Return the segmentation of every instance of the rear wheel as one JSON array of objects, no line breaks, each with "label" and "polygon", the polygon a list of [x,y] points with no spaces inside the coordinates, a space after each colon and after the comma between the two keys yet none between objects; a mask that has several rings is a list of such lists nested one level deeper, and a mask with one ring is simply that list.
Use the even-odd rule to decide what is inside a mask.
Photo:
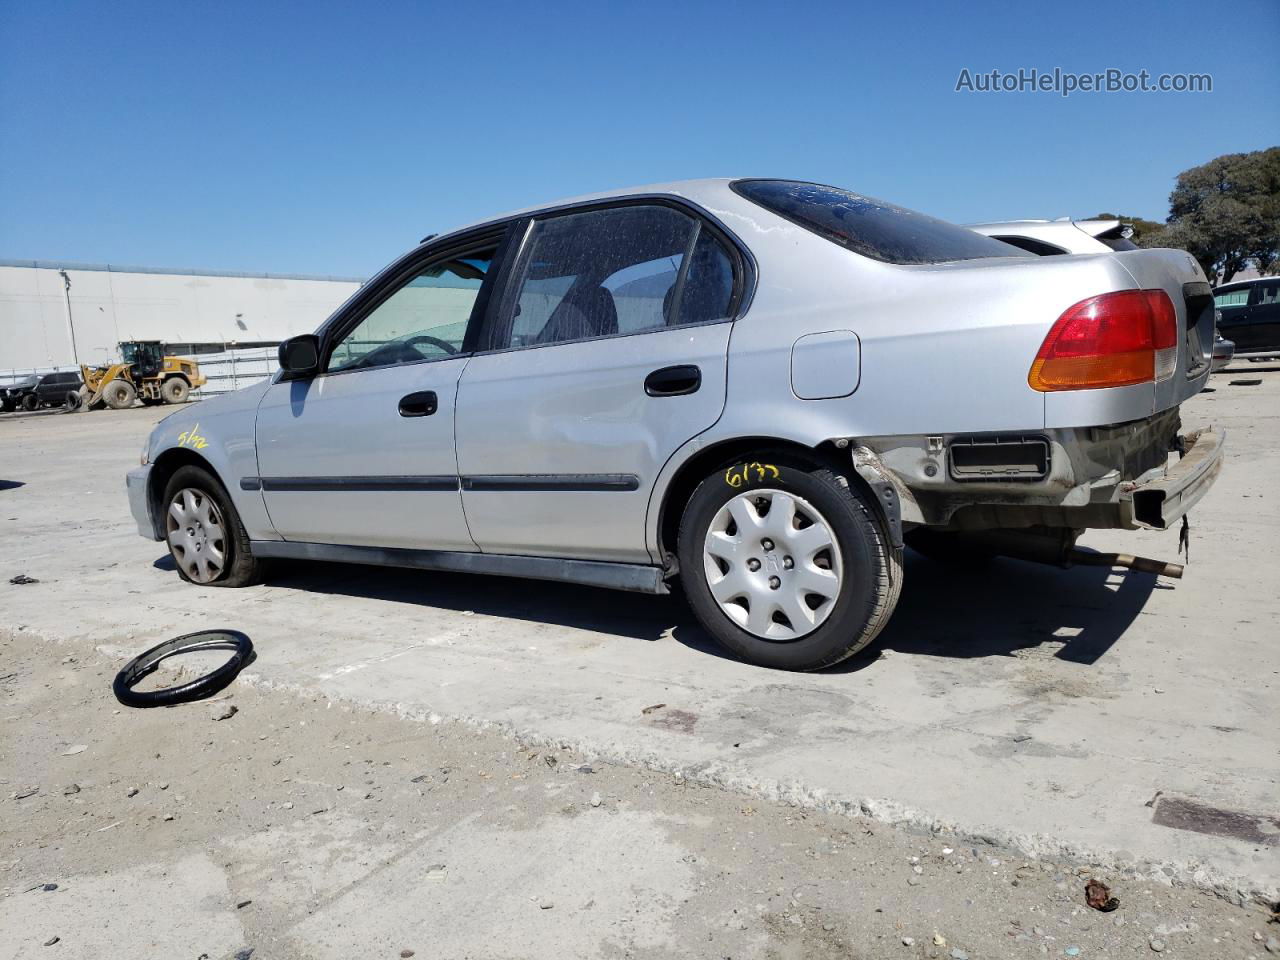
[{"label": "rear wheel", "polygon": [[70,390],[65,396],[63,406],[64,412],[75,412],[79,410],[83,403],[83,396],[79,390]]},{"label": "rear wheel", "polygon": [[901,551],[893,548],[879,515],[846,479],[816,464],[765,454],[760,461],[730,463],[704,480],[694,492],[682,518],[678,544],[682,583],[691,606],[705,628],[723,645],[749,662],[782,669],[813,670],[836,664],[872,642],[892,614],[901,580]]},{"label": "rear wheel", "polygon": [[114,379],[103,389],[102,398],[107,405],[114,409],[126,409],[132,406],[137,396],[136,390],[132,384],[124,380]]},{"label": "rear wheel", "polygon": [[33,393],[24,395],[21,401],[22,410],[29,412],[37,410],[40,405],[37,396]]},{"label": "rear wheel", "polygon": [[174,376],[164,381],[160,391],[164,402],[170,404],[186,402],[190,391],[190,387],[187,381],[181,377]]},{"label": "rear wheel", "polygon": [[187,581],[207,586],[238,587],[258,582],[261,578],[263,564],[252,555],[248,537],[230,500],[221,484],[206,470],[193,466],[183,466],[175,472],[166,485],[163,501],[166,539],[172,557],[181,577]]}]

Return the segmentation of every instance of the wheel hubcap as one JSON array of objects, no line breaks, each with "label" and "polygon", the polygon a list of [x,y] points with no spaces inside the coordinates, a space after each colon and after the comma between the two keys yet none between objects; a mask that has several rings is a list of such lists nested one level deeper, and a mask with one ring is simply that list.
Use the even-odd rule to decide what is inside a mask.
[{"label": "wheel hubcap", "polygon": [[205,492],[194,488],[184,488],[175,495],[170,504],[167,515],[167,540],[175,561],[189,578],[196,582],[207,583],[216,580],[224,570],[226,545],[222,519],[215,503]]},{"label": "wheel hubcap", "polygon": [[839,548],[825,518],[803,498],[778,490],[761,489],[742,493],[723,505],[713,519],[704,542],[704,570],[711,593],[723,612],[739,626],[756,636],[775,641],[797,640],[815,630],[829,617],[841,590],[843,572]]}]

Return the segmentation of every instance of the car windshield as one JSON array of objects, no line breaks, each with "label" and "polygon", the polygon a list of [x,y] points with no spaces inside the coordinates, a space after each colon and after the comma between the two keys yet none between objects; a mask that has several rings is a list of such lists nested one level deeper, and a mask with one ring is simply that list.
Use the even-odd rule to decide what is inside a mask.
[{"label": "car windshield", "polygon": [[1035,255],[1003,242],[899,206],[830,186],[786,180],[738,180],[731,187],[740,195],[809,230],[862,256],[893,264],[929,264],[993,257],[1027,257]]}]

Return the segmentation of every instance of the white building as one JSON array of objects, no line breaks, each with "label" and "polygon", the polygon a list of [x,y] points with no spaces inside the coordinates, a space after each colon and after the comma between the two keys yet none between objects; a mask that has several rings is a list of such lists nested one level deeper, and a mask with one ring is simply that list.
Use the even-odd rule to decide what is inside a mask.
[{"label": "white building", "polygon": [[362,282],[359,278],[306,276],[147,268],[37,261],[0,260],[0,379],[10,372],[69,368],[77,362],[99,365],[118,359],[117,343],[130,340],[162,340],[175,353],[196,355],[230,348],[273,345],[292,335],[314,331]]}]

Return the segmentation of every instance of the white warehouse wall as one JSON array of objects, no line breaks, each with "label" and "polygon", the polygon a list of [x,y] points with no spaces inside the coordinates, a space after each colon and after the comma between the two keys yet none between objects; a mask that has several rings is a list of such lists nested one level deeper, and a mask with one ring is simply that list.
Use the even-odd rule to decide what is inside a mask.
[{"label": "white warehouse wall", "polygon": [[361,285],[357,278],[237,274],[27,261],[0,260],[0,369],[64,367],[74,364],[61,269],[65,269],[71,281],[70,297],[79,362],[99,364],[118,358],[118,341],[155,339],[173,343],[236,343],[281,340],[293,335],[313,331]]}]

